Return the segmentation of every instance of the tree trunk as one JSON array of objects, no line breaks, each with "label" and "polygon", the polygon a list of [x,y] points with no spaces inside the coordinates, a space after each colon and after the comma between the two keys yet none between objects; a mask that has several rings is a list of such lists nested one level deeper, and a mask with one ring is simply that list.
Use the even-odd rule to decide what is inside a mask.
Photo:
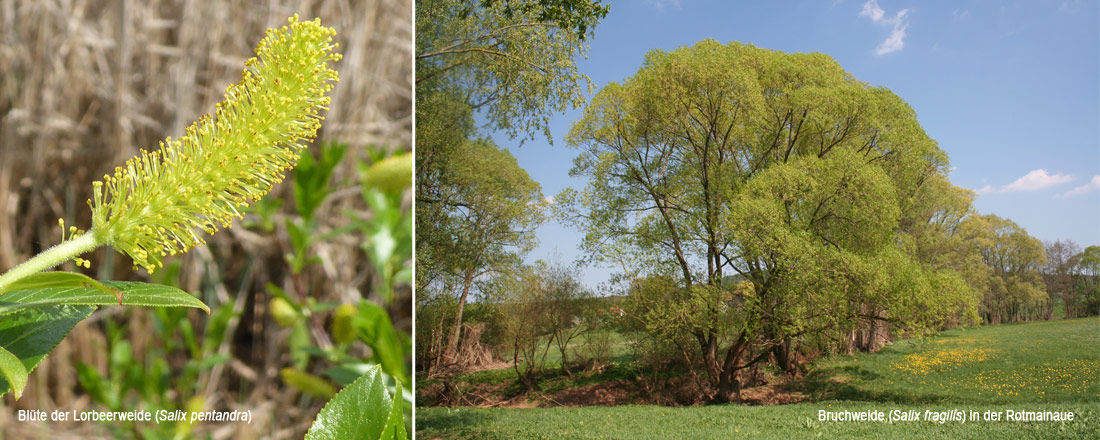
[{"label": "tree trunk", "polygon": [[777,365],[789,376],[793,376],[797,374],[797,365],[791,353],[791,339],[785,338],[781,343],[773,348],[773,354],[775,357]]},{"label": "tree trunk", "polygon": [[444,358],[446,362],[452,362],[456,353],[457,347],[461,332],[463,311],[472,283],[473,275],[473,271],[467,271],[464,280],[463,288],[453,325],[453,331],[449,338],[446,349],[444,353]]},{"label": "tree trunk", "polygon": [[711,400],[715,403],[728,403],[732,402],[741,403],[741,398],[740,393],[742,385],[737,376],[738,369],[736,365],[739,359],[743,355],[742,351],[749,342],[743,330],[737,341],[732,344],[727,350],[726,354],[722,363],[720,364],[715,363],[716,374],[718,381],[716,388],[716,393]]},{"label": "tree trunk", "polygon": [[717,392],[713,399],[714,403],[724,404],[725,403],[741,403],[740,393],[741,387],[736,375],[736,370],[721,372],[717,388]]}]

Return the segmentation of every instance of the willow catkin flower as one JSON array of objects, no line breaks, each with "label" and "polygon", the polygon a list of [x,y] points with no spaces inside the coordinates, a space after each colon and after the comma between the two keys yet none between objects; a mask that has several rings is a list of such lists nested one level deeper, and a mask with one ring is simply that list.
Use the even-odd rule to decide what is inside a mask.
[{"label": "willow catkin flower", "polygon": [[88,201],[94,214],[91,234],[132,258],[135,264],[151,272],[162,265],[162,256],[180,254],[206,242],[202,236],[230,226],[233,219],[242,217],[241,210],[270,191],[273,185],[282,181],[284,172],[294,167],[302,149],[315,137],[330,99],[327,95],[339,77],[328,65],[341,59],[332,40],[335,30],[321,26],[319,20],[301,22],[296,14],[285,27],[269,30],[256,49],[256,57],[246,61],[241,81],[228,87],[213,116],[205,115],[186,129],[184,137],[162,141],[157,151],[144,151],[93,185],[93,199]]}]

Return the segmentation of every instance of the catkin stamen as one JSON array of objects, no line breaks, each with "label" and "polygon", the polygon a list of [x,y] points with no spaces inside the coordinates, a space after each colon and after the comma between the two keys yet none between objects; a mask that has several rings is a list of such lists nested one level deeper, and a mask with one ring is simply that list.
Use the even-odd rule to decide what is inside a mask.
[{"label": "catkin stamen", "polygon": [[334,30],[320,25],[320,20],[300,21],[295,14],[287,26],[269,30],[256,47],[256,56],[246,61],[241,81],[226,88],[224,101],[217,104],[213,115],[204,115],[186,129],[184,136],[178,139],[167,138],[155,152],[144,151],[93,185],[93,197],[88,202],[93,212],[93,232],[105,236],[107,242],[150,272],[163,265],[162,257],[182,253],[205,242],[195,229],[211,234],[221,227],[230,227],[233,219],[243,218],[240,210],[267,194],[295,164],[301,150],[314,139],[323,119],[318,113],[326,110],[330,100],[327,94],[339,77],[329,66],[341,58],[333,41]]}]

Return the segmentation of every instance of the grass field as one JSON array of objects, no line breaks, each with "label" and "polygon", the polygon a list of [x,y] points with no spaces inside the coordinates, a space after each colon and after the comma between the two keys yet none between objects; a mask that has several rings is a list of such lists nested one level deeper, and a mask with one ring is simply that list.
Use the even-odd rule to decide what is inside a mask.
[{"label": "grass field", "polygon": [[[595,438],[785,438],[866,436],[896,438],[1100,438],[1100,317],[952,330],[924,340],[900,340],[879,353],[837,357],[819,362],[798,388],[811,398],[809,403],[768,406],[722,405],[680,408],[640,406],[515,409],[447,408],[417,408],[416,421],[418,439],[448,438]],[[926,420],[926,411],[960,410],[963,414],[1014,411],[1071,411],[1076,414],[1073,422],[965,421],[940,423]],[[921,414],[920,422],[818,422],[819,410],[831,411],[871,411],[914,410]]]}]

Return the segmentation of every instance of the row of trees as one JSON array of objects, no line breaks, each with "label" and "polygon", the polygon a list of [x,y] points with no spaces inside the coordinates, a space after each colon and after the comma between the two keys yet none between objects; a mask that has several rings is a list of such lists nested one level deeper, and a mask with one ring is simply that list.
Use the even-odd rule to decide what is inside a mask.
[{"label": "row of trees", "polygon": [[[643,334],[672,348],[712,402],[739,401],[744,371],[767,361],[797,375],[799,354],[877,349],[895,335],[914,335],[965,324],[1050,318],[1056,301],[1072,316],[1095,313],[1097,258],[1066,243],[1044,245],[1010,220],[974,212],[972,192],[950,184],[948,157],[922,129],[912,108],[889,90],[858,81],[825,54],[785,54],[744,44],[706,41],[672,51],[651,51],[634,77],[600,88],[566,138],[580,152],[571,175],[587,179],[587,186],[555,196],[554,213],[583,233],[587,262],[622,268],[616,279],[625,314]],[[533,231],[547,216],[541,190],[507,152],[480,137],[474,114],[489,127],[525,140],[546,129],[549,114],[581,105],[586,79],[572,63],[606,9],[597,2],[421,0],[417,4],[417,309],[443,311],[418,325],[418,345],[421,372],[457,362],[466,305],[474,296],[493,309],[518,376],[530,388],[546,354],[556,345],[564,358],[579,328],[592,327],[562,296],[583,291],[565,270],[520,264],[523,253],[534,245]]]},{"label": "row of trees", "polygon": [[824,54],[788,54],[737,43],[723,44],[708,40],[672,51],[651,51],[634,77],[601,88],[567,138],[581,153],[571,174],[588,179],[588,186],[559,195],[564,218],[586,235],[582,246],[591,260],[624,268],[623,279],[634,312],[649,333],[672,342],[704,377],[712,402],[738,401],[741,371],[770,360],[789,373],[797,373],[794,349],[800,346],[819,352],[879,349],[893,334],[915,335],[981,320],[992,323],[1049,317],[1054,303],[1039,272],[1047,263],[1043,245],[1010,220],[974,212],[971,193],[948,182],[948,157],[919,125],[914,111],[891,91],[858,81]]},{"label": "row of trees", "polygon": [[439,344],[419,344],[418,363],[435,367],[457,362],[465,305],[483,291],[485,283],[519,266],[523,254],[535,245],[534,229],[544,221],[545,202],[540,188],[509,153],[485,137],[483,129],[497,130],[522,141],[541,133],[548,137],[549,115],[580,106],[591,81],[577,70],[574,59],[585,52],[584,43],[608,9],[598,1],[582,0],[417,0],[416,5],[416,131],[417,139],[416,160],[417,300],[421,310],[434,306],[450,311],[446,325],[442,316],[418,327],[417,339]]},{"label": "row of trees", "polygon": [[1046,309],[1046,320],[1053,316],[1053,305],[1062,303],[1066,318],[1100,315],[1100,246],[1090,246],[1083,250],[1074,241],[1066,240],[1045,243],[1046,264],[1039,269],[1048,295],[1047,304],[1052,305]]}]

